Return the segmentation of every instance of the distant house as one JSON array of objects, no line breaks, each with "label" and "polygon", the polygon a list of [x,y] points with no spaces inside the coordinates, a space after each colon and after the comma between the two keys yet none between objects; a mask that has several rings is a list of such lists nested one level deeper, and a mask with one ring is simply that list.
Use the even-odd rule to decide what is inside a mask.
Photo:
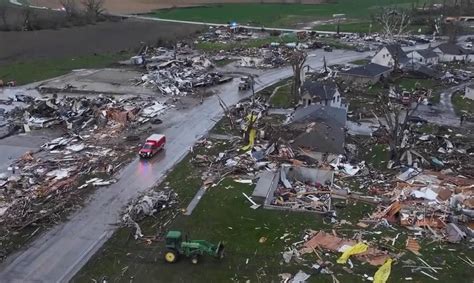
[{"label": "distant house", "polygon": [[307,81],[305,81],[301,88],[301,101],[304,106],[315,104],[340,108],[347,108],[346,104],[339,91],[337,85],[333,82]]},{"label": "distant house", "polygon": [[296,110],[289,125],[289,130],[295,132],[295,137],[292,146],[293,150],[318,161],[332,161],[339,155],[344,153],[345,137],[345,128],[347,117],[347,113],[346,109],[320,105],[312,105]]},{"label": "distant house", "polygon": [[409,58],[409,63],[413,64],[417,63],[427,65],[434,65],[438,64],[439,60],[439,57],[437,53],[430,49],[422,49],[418,50],[414,50],[410,52],[407,53],[407,57]]},{"label": "distant house", "polygon": [[464,48],[455,44],[449,43],[443,43],[432,49],[439,57],[439,61],[441,62],[464,61],[470,62],[474,59],[473,55],[471,51]]},{"label": "distant house", "polygon": [[371,60],[371,64],[372,63],[392,68],[402,68],[409,60],[405,52],[404,52],[399,44],[392,44],[390,45],[386,45],[381,48],[374,56]]},{"label": "distant house", "polygon": [[392,70],[390,67],[388,67],[372,63],[366,65],[358,67],[353,68],[347,71],[340,72],[338,76],[343,80],[348,83],[359,84],[361,85],[374,84],[378,82],[382,79],[387,78],[390,74]]},{"label": "distant house", "polygon": [[464,97],[469,99],[474,100],[474,84],[472,84],[467,86],[466,85]]}]

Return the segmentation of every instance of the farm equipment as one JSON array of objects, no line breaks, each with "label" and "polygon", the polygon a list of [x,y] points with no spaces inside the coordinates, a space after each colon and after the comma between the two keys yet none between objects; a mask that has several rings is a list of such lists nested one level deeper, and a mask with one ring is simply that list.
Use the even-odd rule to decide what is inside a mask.
[{"label": "farm equipment", "polygon": [[224,245],[220,242],[216,245],[204,240],[187,240],[183,241],[182,237],[182,233],[179,231],[169,231],[166,236],[165,241],[167,250],[164,255],[165,261],[169,263],[174,263],[178,260],[181,255],[191,258],[192,264],[197,264],[199,256],[206,254],[214,257],[219,259],[223,258],[224,254]]}]

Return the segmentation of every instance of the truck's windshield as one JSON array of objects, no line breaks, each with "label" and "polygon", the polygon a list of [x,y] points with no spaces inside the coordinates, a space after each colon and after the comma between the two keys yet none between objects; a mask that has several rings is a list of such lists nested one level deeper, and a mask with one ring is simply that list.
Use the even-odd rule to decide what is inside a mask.
[{"label": "truck's windshield", "polygon": [[152,144],[148,143],[145,143],[143,147],[143,149],[151,149],[152,148]]}]

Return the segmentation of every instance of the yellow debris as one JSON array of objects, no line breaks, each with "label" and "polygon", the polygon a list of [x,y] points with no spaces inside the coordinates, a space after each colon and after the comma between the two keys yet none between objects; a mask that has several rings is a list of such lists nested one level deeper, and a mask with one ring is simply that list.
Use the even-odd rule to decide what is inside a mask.
[{"label": "yellow debris", "polygon": [[384,264],[378,269],[374,276],[374,283],[385,283],[388,279],[390,275],[391,271],[391,267],[392,259],[388,258]]},{"label": "yellow debris", "polygon": [[251,129],[249,135],[249,144],[246,146],[242,147],[243,152],[244,151],[247,151],[252,149],[254,145],[256,133],[256,129]]},{"label": "yellow debris", "polygon": [[337,261],[337,263],[341,264],[345,264],[351,255],[353,255],[365,252],[366,251],[368,247],[366,244],[362,243],[358,243],[352,247],[347,249],[341,256]]}]

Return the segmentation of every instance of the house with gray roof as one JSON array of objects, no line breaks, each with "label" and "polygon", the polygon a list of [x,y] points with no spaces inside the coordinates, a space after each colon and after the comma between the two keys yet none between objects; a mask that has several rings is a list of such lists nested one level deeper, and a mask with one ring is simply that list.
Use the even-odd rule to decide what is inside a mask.
[{"label": "house with gray roof", "polygon": [[464,61],[468,62],[472,62],[474,59],[474,55],[472,51],[464,48],[458,45],[450,43],[443,43],[433,48],[433,50],[439,57],[439,61],[441,62]]},{"label": "house with gray roof", "polygon": [[334,107],[348,109],[347,105],[345,101],[341,95],[337,86],[335,82],[329,81],[305,81],[301,88],[301,103],[305,106],[316,104]]},{"label": "house with gray roof", "polygon": [[389,77],[392,70],[392,68],[372,63],[357,67],[352,68],[346,71],[341,72],[337,75],[347,83],[357,84],[362,85],[369,85],[374,84],[385,78]]},{"label": "house with gray roof", "polygon": [[307,156],[318,161],[330,161],[335,159],[339,155],[344,153],[345,139],[345,129],[347,118],[347,113],[346,109],[316,104],[306,107],[298,109],[294,112],[289,126],[291,131],[295,132],[295,137],[291,146],[294,151]]},{"label": "house with gray roof", "polygon": [[436,53],[431,49],[420,49],[418,50],[414,50],[407,53],[407,55],[411,64],[415,64],[416,63],[426,65],[434,65],[438,64],[439,60],[439,57],[437,53]]},{"label": "house with gray roof", "polygon": [[371,64],[372,63],[392,68],[402,68],[409,60],[406,53],[404,52],[399,44],[389,44],[391,45],[386,45],[380,48],[378,52],[375,54],[371,60]]}]

